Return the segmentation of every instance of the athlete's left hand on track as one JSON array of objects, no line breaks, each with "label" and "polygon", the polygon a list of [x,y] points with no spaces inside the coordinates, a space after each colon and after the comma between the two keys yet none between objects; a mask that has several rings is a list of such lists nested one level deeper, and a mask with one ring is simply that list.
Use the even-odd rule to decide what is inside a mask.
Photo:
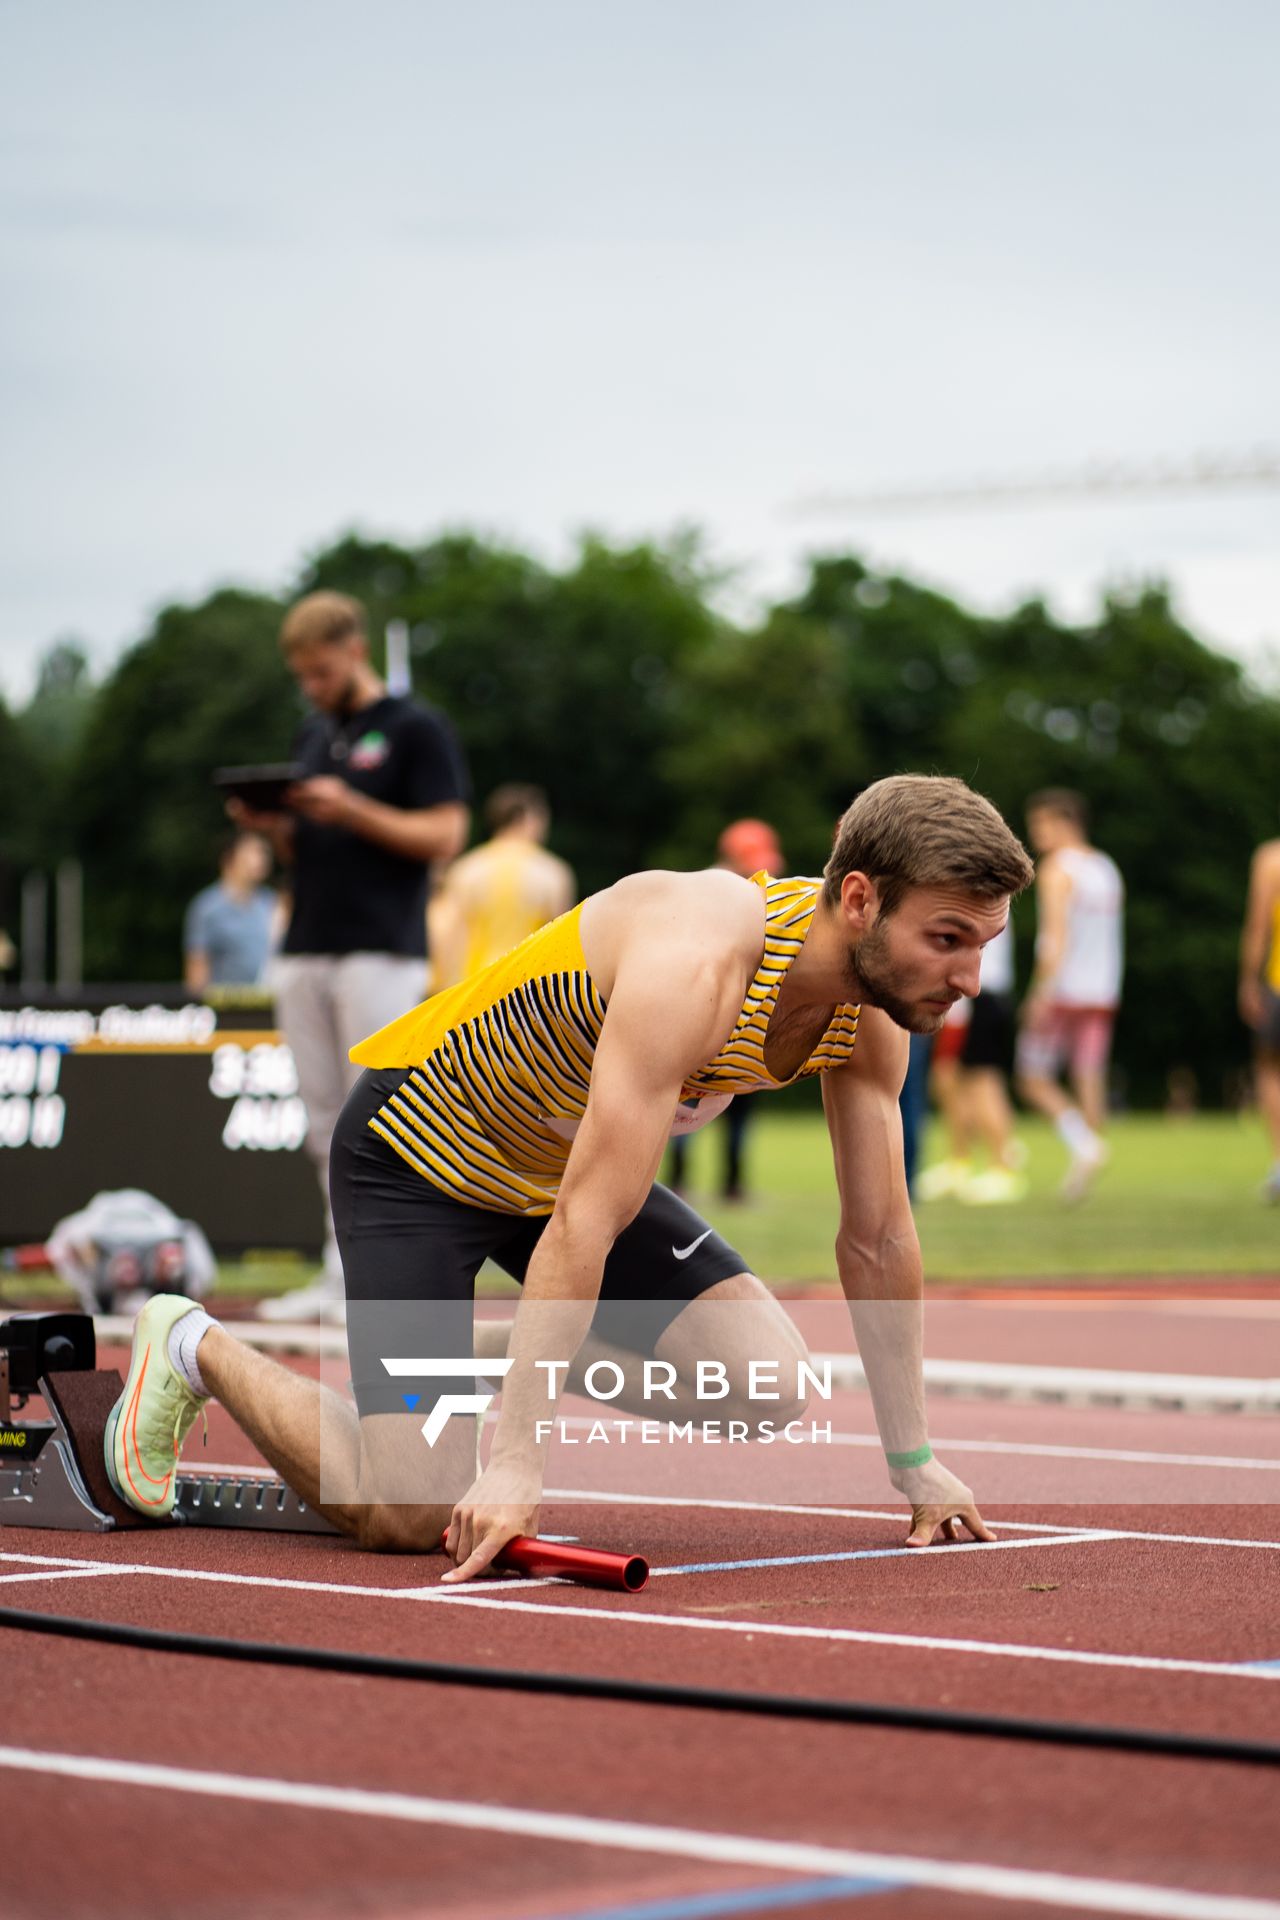
[{"label": "athlete's left hand on track", "polygon": [[922,1467],[892,1472],[893,1485],[910,1501],[912,1510],[911,1528],[905,1544],[909,1547],[925,1547],[940,1541],[957,1541],[962,1527],[977,1541],[993,1541],[996,1537],[981,1518],[970,1489],[935,1458]]},{"label": "athlete's left hand on track", "polygon": [[446,1550],[457,1564],[442,1576],[442,1584],[458,1584],[486,1571],[500,1551],[514,1537],[536,1535],[539,1516],[539,1492],[534,1475],[525,1470],[490,1466],[456,1505],[445,1538]]}]

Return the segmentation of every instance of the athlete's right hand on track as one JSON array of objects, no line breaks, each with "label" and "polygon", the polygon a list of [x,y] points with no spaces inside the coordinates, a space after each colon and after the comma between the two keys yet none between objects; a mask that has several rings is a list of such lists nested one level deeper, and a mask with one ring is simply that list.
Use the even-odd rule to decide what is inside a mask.
[{"label": "athlete's right hand on track", "polygon": [[491,1463],[455,1507],[445,1537],[446,1550],[456,1565],[441,1577],[444,1584],[457,1584],[487,1571],[502,1547],[515,1537],[537,1535],[540,1493],[536,1470],[519,1465],[497,1466]]},{"label": "athlete's right hand on track", "polygon": [[991,1541],[996,1538],[982,1519],[969,1488],[935,1458],[920,1467],[891,1470],[890,1477],[894,1486],[910,1502],[912,1510],[911,1528],[905,1544],[909,1547],[930,1546],[938,1537],[943,1541],[959,1540],[961,1525],[977,1541]]}]

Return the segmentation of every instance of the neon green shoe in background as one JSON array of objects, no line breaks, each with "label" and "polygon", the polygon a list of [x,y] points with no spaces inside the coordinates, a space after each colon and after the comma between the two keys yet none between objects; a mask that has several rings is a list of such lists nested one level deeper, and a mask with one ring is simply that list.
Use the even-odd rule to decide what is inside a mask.
[{"label": "neon green shoe in background", "polygon": [[948,1158],[934,1163],[920,1171],[914,1184],[913,1196],[916,1200],[928,1202],[956,1196],[972,1176],[972,1166],[968,1159]]},{"label": "neon green shoe in background", "polygon": [[171,1515],[176,1499],[176,1469],[183,1441],[206,1400],[194,1393],[173,1367],[168,1350],[170,1329],[197,1304],[183,1295],[157,1294],[146,1303],[135,1321],[130,1368],[122,1394],[107,1419],[103,1450],[108,1478],[121,1499],[140,1512],[157,1518]]}]

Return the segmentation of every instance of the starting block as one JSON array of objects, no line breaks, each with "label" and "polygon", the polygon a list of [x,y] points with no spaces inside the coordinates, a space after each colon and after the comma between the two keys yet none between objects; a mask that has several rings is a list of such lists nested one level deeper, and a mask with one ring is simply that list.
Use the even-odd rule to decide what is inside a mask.
[{"label": "starting block", "polygon": [[[15,1314],[0,1323],[0,1526],[96,1532],[164,1527],[179,1523],[230,1528],[334,1534],[338,1531],[276,1476],[247,1474],[237,1477],[179,1470],[173,1520],[155,1520],[120,1501],[107,1476],[102,1450],[107,1418],[124,1385],[118,1370],[97,1368],[93,1318],[80,1313],[38,1312]],[[34,1395],[44,1402],[48,1418],[29,1420],[15,1418]]]}]

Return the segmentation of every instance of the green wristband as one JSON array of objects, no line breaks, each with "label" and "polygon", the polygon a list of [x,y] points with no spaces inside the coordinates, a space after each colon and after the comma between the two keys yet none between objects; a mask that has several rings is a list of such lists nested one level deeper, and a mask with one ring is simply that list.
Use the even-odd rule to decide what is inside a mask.
[{"label": "green wristband", "polygon": [[886,1452],[886,1462],[891,1469],[909,1469],[923,1466],[934,1458],[931,1445],[927,1442],[918,1448],[908,1452]]}]

